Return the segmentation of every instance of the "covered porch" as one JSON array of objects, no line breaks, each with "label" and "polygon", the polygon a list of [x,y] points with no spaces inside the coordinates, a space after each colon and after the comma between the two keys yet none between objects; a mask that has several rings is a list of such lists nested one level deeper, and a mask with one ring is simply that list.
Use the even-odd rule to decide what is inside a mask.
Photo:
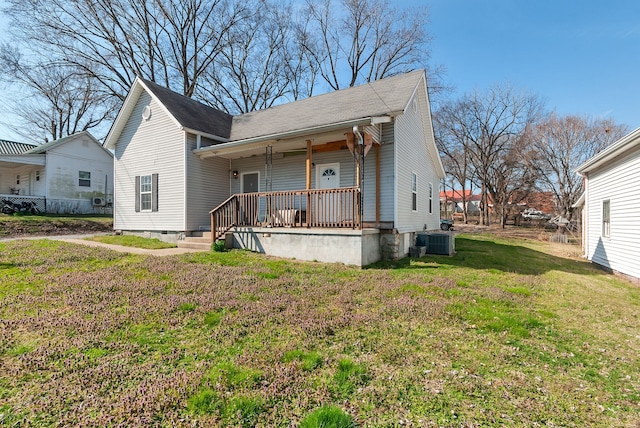
[{"label": "covered porch", "polygon": [[[200,140],[194,153],[201,158],[217,157],[229,160],[230,197],[210,211],[210,228],[213,240],[219,239],[228,231],[237,227],[348,229],[357,230],[367,227],[393,226],[391,221],[381,222],[380,173],[381,126],[392,121],[390,117],[370,117],[346,123],[335,124],[315,131],[292,135],[268,136],[249,140],[206,145],[206,139]],[[365,173],[365,157],[367,161],[367,173]],[[368,183],[364,186],[366,174]]]}]

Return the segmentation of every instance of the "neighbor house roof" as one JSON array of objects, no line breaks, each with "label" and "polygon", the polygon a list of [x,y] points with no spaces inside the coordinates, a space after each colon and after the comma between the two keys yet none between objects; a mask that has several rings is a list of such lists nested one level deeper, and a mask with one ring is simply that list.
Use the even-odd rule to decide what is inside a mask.
[{"label": "neighbor house roof", "polygon": [[[440,191],[440,200],[447,200],[455,202],[461,202],[463,198],[463,194],[462,190],[449,190],[445,191]],[[473,201],[477,201],[481,200],[481,195],[472,193],[472,190],[466,188],[464,192],[465,200],[468,202]]]},{"label": "neighbor house roof", "polygon": [[589,159],[575,171],[580,174],[585,174],[627,153],[632,149],[640,147],[640,127],[620,139],[594,156]]},{"label": "neighbor house roof", "polygon": [[365,118],[379,116],[392,116],[403,112],[407,105],[418,84],[424,75],[423,69],[332,92],[277,106],[240,115],[233,117],[233,125],[231,129],[231,141],[235,141],[286,133],[298,130],[310,129],[336,123],[340,123]]},{"label": "neighbor house roof", "polygon": [[[24,154],[43,154],[59,146],[82,136],[86,136],[95,143],[104,149],[102,145],[92,134],[87,131],[83,131],[61,138],[33,147],[28,151]],[[112,155],[112,153],[105,149],[106,152]]]},{"label": "neighbor house roof", "polygon": [[0,138],[0,155],[12,155],[23,154],[36,147],[34,144],[15,142],[14,141],[2,140]]}]

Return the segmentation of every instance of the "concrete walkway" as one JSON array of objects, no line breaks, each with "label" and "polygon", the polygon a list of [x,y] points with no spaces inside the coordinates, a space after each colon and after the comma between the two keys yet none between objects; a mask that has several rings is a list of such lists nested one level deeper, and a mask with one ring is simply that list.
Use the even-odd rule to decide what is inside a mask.
[{"label": "concrete walkway", "polygon": [[94,241],[87,240],[84,238],[90,238],[97,235],[95,234],[85,234],[81,235],[71,235],[49,236],[33,236],[18,238],[0,239],[0,242],[27,239],[25,240],[46,239],[55,240],[93,247],[98,247],[107,248],[116,251],[125,253],[147,255],[162,256],[166,256],[197,252],[203,252],[204,250],[188,248],[147,249],[117,245],[112,245]]}]

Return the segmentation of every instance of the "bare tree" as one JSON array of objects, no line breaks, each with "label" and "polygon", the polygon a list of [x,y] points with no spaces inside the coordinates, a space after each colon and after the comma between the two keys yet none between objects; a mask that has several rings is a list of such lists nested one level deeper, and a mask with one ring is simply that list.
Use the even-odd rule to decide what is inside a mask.
[{"label": "bare tree", "polygon": [[582,178],[575,173],[576,169],[588,159],[627,133],[627,128],[614,122],[610,119],[594,119],[584,116],[571,116],[559,117],[554,113],[549,115],[532,129],[528,138],[529,142],[535,149],[535,155],[530,158],[531,167],[537,169],[541,185],[545,190],[553,192],[562,216],[571,221],[573,211],[572,206],[578,198],[583,189]]},{"label": "bare tree", "polygon": [[333,91],[360,83],[368,82],[413,69],[427,67],[429,56],[428,46],[430,38],[425,29],[427,18],[426,9],[397,9],[390,7],[388,3],[381,0],[340,0],[338,7],[333,0],[307,0],[307,12],[310,18],[305,40],[305,47],[310,55],[319,66],[319,74]]},{"label": "bare tree", "polygon": [[448,176],[452,177],[456,187],[461,189],[460,194],[462,204],[463,218],[463,223],[468,224],[468,209],[467,190],[473,181],[473,171],[470,160],[470,145],[465,133],[465,129],[467,124],[463,113],[464,103],[448,102],[441,106],[438,110],[434,112],[433,117],[435,140],[443,160],[443,165]]},{"label": "bare tree", "polygon": [[236,114],[267,108],[280,101],[292,98],[298,95],[301,82],[314,77],[304,69],[305,58],[297,44],[296,38],[298,34],[292,20],[292,9],[287,4],[255,0],[250,8],[252,13],[235,25],[225,34],[215,66],[208,69],[205,75],[206,84],[201,86],[202,98],[221,110]]},{"label": "bare tree", "polygon": [[90,130],[112,119],[115,109],[114,100],[96,89],[96,82],[86,76],[82,71],[72,67],[53,64],[30,64],[16,51],[5,45],[0,47],[1,72],[10,83],[22,85],[24,97],[17,99],[7,99],[4,107],[9,109],[21,118],[20,126],[14,126],[15,131],[28,140],[39,142],[57,139],[81,131]]},{"label": "bare tree", "polygon": [[464,151],[456,150],[454,145],[453,156],[464,154],[473,172],[473,177],[481,189],[481,224],[489,225],[489,194],[495,203],[497,198],[502,200],[506,183],[510,181],[508,165],[519,165],[512,162],[513,156],[507,154],[514,150],[517,154],[517,144],[522,142],[522,136],[540,115],[541,104],[537,96],[517,91],[512,86],[504,84],[495,86],[484,92],[476,91],[446,105],[436,114],[436,123],[442,133],[447,134],[451,137],[442,142],[452,141],[464,148]]}]

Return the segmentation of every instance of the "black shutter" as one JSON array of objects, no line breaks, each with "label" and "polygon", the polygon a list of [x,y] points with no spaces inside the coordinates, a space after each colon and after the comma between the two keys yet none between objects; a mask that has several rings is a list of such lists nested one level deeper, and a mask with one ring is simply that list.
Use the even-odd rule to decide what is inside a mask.
[{"label": "black shutter", "polygon": [[135,176],[135,212],[140,212],[140,176]]},{"label": "black shutter", "polygon": [[152,174],[152,211],[157,213],[158,209],[158,174],[156,173],[157,174]]}]

